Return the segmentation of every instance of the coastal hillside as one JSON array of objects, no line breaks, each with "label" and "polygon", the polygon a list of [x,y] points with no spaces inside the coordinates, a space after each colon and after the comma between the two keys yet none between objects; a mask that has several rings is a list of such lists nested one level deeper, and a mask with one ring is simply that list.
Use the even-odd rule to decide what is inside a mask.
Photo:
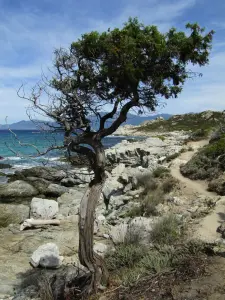
[{"label": "coastal hillside", "polygon": [[173,131],[191,131],[197,133],[197,135],[204,135],[206,136],[215,129],[221,125],[225,125],[225,113],[222,111],[204,111],[200,113],[191,113],[171,116],[169,119],[157,118],[154,120],[148,121],[143,123],[138,126],[131,127],[126,125],[122,127],[117,130],[116,134],[121,135],[147,135],[150,133],[159,132],[163,133]]}]

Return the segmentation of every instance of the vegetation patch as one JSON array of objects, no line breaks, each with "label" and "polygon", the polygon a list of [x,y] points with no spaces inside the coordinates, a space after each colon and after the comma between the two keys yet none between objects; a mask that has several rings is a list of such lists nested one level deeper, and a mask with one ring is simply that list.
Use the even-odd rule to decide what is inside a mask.
[{"label": "vegetation patch", "polygon": [[181,223],[176,216],[171,214],[171,215],[166,216],[161,219],[155,224],[151,233],[151,239],[153,243],[158,244],[164,245],[173,244],[178,241],[181,237],[182,236],[182,232]]},{"label": "vegetation patch", "polygon": [[225,124],[224,116],[222,112],[212,111],[205,111],[200,113],[194,113],[179,115],[175,115],[167,120],[155,120],[157,121],[142,126],[138,128],[138,131],[147,132],[152,132],[159,131],[157,132],[179,131],[183,130],[186,131],[192,131],[193,133],[191,136],[192,140],[198,140],[204,138],[220,124]]},{"label": "vegetation patch", "polygon": [[170,173],[170,170],[167,168],[163,167],[159,167],[155,169],[152,174],[153,174],[153,177],[158,178],[162,178],[166,176]]},{"label": "vegetation patch", "polygon": [[225,138],[222,134],[219,139],[213,141],[198,151],[198,153],[192,157],[190,161],[188,161],[185,165],[181,166],[180,170],[183,175],[192,179],[197,180],[195,179],[208,180],[209,182],[209,189],[216,192],[221,195],[225,195],[225,180],[224,176],[225,168]]}]

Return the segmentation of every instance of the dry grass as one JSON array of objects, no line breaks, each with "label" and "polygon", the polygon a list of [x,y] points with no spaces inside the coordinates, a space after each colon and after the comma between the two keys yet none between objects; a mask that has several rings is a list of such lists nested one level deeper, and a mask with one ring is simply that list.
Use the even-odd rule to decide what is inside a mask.
[{"label": "dry grass", "polygon": [[41,300],[55,300],[54,297],[49,278],[47,276],[43,276],[39,281],[38,283],[39,287],[39,296]]}]

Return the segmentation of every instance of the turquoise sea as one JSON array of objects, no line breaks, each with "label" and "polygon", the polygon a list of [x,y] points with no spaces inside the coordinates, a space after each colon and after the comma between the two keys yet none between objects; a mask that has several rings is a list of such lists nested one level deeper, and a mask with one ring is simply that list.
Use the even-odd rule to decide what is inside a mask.
[{"label": "turquoise sea", "polygon": [[[31,146],[28,144],[35,145],[40,151],[44,151],[51,145],[58,145],[62,144],[63,140],[63,136],[61,133],[53,134],[52,133],[26,130],[20,130],[14,131],[15,135],[11,133],[7,130],[0,130],[0,157],[4,157],[0,161],[0,163],[6,163],[11,165],[15,168],[24,168],[46,164],[51,165],[59,164],[59,158],[66,154],[62,151],[53,151],[41,157],[37,156],[37,151]],[[124,139],[126,139],[129,137],[106,137],[103,141],[105,148],[111,147],[120,142]]]}]

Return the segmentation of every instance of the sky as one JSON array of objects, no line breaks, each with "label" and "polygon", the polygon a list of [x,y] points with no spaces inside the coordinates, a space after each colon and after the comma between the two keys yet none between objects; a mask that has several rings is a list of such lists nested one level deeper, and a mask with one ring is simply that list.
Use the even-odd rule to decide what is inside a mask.
[{"label": "sky", "polygon": [[77,40],[82,34],[93,30],[104,31],[110,28],[119,27],[131,17],[137,17],[146,25],[156,24],[164,32],[173,26],[183,31],[187,22],[197,22],[209,31],[214,28],[215,32],[213,43],[213,47],[210,58],[210,65],[200,68],[195,67],[195,71],[203,73],[203,77],[196,78],[187,82],[182,93],[178,99],[168,99],[166,107],[158,109],[158,113],[167,113],[176,114],[192,112],[199,112],[205,110],[224,110],[225,88],[225,20],[224,16],[225,8],[225,0],[115,0],[111,1],[103,0],[0,0],[0,124],[4,124],[7,116],[10,123],[29,118],[26,114],[27,101],[18,98],[17,91],[23,83],[28,89],[39,80],[42,72],[52,66],[53,50],[62,47],[68,47],[72,42]]}]

